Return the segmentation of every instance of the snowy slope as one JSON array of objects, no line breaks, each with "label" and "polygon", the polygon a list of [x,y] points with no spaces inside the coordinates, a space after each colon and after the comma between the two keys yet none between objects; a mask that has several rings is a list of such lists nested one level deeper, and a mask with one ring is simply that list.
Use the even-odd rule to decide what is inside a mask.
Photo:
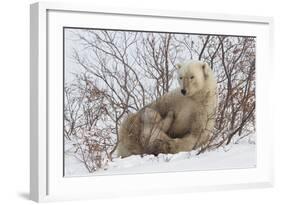
[{"label": "snowy slope", "polygon": [[84,176],[91,175],[124,174],[160,172],[205,170],[224,169],[253,168],[256,166],[256,145],[246,142],[241,142],[238,144],[232,144],[225,147],[198,155],[196,155],[196,151],[178,153],[173,155],[171,154],[161,154],[156,157],[152,155],[147,155],[142,157],[139,155],[134,155],[123,159],[119,158],[116,158],[105,167],[104,170],[99,170],[90,174],[84,167],[82,163],[78,161],[70,155],[66,155],[66,163],[67,167],[65,175],[68,176]]}]

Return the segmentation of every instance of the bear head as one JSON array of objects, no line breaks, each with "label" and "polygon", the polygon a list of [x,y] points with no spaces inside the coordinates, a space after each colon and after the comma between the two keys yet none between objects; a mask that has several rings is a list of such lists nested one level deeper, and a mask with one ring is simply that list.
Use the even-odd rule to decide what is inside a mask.
[{"label": "bear head", "polygon": [[205,89],[206,83],[206,82],[212,73],[212,72],[208,64],[204,62],[200,61],[190,61],[190,62],[183,64],[177,64],[176,66],[178,73],[178,80],[180,87],[181,94],[187,96],[192,96],[197,93],[204,89]]},{"label": "bear head", "polygon": [[162,119],[161,115],[156,111],[148,107],[146,108],[145,108],[141,116],[141,118],[143,122],[148,124],[155,123],[159,123]]}]

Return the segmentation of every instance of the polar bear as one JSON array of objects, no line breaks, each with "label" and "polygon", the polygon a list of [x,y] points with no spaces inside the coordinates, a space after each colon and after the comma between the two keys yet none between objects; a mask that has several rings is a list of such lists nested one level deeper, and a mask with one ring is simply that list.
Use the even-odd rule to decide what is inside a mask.
[{"label": "polar bear", "polygon": [[170,127],[172,122],[173,122],[173,115],[174,115],[172,111],[169,111],[167,115],[163,120],[161,116],[157,111],[156,111],[148,107],[146,107],[142,115],[143,129],[141,130],[140,139],[144,149],[144,152],[148,154],[159,154],[159,153],[158,149],[163,150],[167,149],[167,143],[166,143],[169,139],[169,138],[166,133]]},{"label": "polar bear", "polygon": [[165,118],[162,118],[160,114],[156,111],[148,107],[144,107],[138,114],[131,114],[123,121],[119,131],[120,140],[118,144],[118,156],[125,157],[134,154],[159,154],[159,150],[167,150],[167,143],[170,139],[166,133],[170,127],[172,122],[173,122],[174,116],[173,112],[171,111],[168,112]]},{"label": "polar bear", "polygon": [[[159,114],[164,120],[170,111],[173,113],[173,120],[166,133],[168,138],[164,137],[155,141],[152,140],[150,145],[154,150],[154,154],[165,153],[175,153],[183,151],[189,151],[197,148],[205,144],[208,140],[214,126],[215,120],[215,111],[217,98],[216,91],[217,83],[213,72],[207,63],[193,60],[187,63],[177,65],[179,88],[178,88],[167,93],[155,101],[146,106],[147,107],[159,113]],[[142,135],[142,130],[147,128],[142,119],[145,108],[142,108],[139,112],[131,114],[122,122],[119,131],[119,143],[117,151],[118,156],[125,157],[134,154],[145,154],[146,150],[141,142],[148,141],[149,135]]]}]

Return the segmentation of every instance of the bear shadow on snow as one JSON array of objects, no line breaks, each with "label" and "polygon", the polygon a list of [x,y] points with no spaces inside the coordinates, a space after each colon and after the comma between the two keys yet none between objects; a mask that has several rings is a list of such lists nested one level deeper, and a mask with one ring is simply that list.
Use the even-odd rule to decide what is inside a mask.
[{"label": "bear shadow on snow", "polygon": [[175,153],[183,151],[190,151],[204,145],[208,140],[214,126],[215,120],[215,113],[217,97],[216,90],[217,84],[213,72],[207,63],[200,61],[191,61],[184,64],[177,64],[178,77],[179,87],[167,93],[155,101],[147,105],[136,113],[131,113],[122,121],[119,131],[119,143],[117,149],[117,156],[126,157],[135,154],[144,154]]}]

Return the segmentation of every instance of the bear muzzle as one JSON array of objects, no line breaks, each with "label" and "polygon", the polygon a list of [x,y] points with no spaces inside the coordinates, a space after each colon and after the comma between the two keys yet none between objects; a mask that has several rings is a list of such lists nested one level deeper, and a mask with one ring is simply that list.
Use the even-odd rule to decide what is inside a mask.
[{"label": "bear muzzle", "polygon": [[181,93],[184,95],[186,95],[186,90],[185,89],[181,89]]}]

